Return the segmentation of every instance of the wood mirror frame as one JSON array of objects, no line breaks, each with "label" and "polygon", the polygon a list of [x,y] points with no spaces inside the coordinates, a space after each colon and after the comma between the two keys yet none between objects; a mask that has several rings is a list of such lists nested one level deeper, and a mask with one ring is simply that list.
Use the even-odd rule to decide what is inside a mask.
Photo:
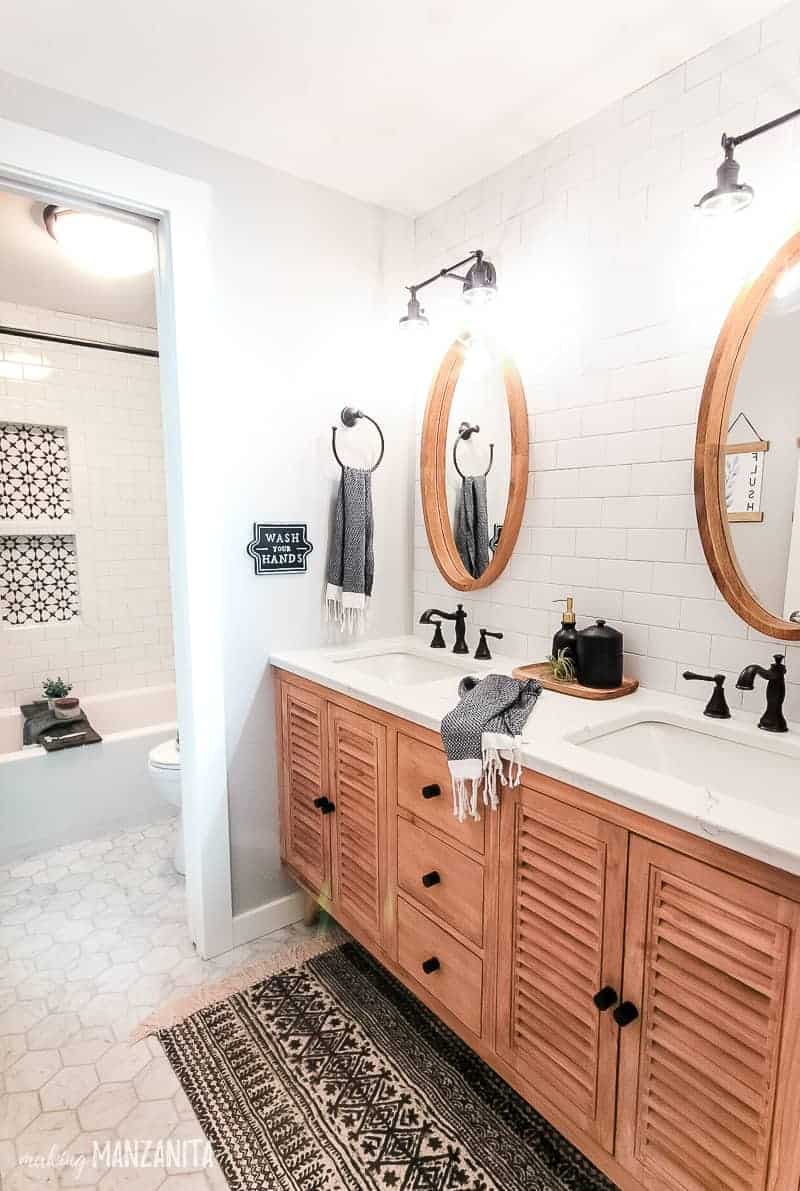
[{"label": "wood mirror frame", "polygon": [[741,572],[731,538],[724,496],[723,458],[731,404],[746,352],[777,279],[787,269],[800,262],[800,232],[785,243],[756,278],[744,286],[730,310],[717,340],[705,380],[698,418],[694,466],[694,486],[697,521],[705,556],[719,590],[734,612],[750,626],[770,637],[786,640],[800,640],[800,626],[774,614],[762,605]]},{"label": "wood mirror frame", "polygon": [[512,361],[506,356],[500,361],[509,414],[511,440],[509,489],[502,533],[496,550],[487,568],[479,578],[472,578],[457,552],[448,506],[446,484],[448,454],[447,443],[449,420],[455,391],[462,369],[466,347],[458,338],[447,351],[435,376],[428,396],[422,432],[420,467],[422,506],[429,545],[439,571],[450,586],[461,591],[476,590],[492,584],[503,572],[512,554],[523,518],[528,481],[529,459],[528,414],[521,378]]}]

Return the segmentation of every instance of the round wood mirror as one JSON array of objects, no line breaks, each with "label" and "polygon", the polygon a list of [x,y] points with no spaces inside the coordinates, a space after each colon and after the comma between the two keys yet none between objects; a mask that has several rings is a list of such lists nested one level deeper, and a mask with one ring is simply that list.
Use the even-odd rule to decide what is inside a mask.
[{"label": "round wood mirror", "polygon": [[695,459],[695,498],[699,530],[707,560],[721,593],[734,611],[749,625],[772,638],[800,641],[800,401],[798,397],[798,345],[800,341],[800,234],[796,234],[779,250],[760,275],[743,289],[729,313],[717,341],[706,378],[698,420]]},{"label": "round wood mirror", "polygon": [[528,478],[529,452],[527,408],[521,379],[511,359],[495,357],[483,344],[457,339],[445,354],[429,392],[422,433],[420,474],[423,512],[429,544],[438,568],[449,585],[463,592],[488,586],[500,576],[512,555],[523,517]]}]

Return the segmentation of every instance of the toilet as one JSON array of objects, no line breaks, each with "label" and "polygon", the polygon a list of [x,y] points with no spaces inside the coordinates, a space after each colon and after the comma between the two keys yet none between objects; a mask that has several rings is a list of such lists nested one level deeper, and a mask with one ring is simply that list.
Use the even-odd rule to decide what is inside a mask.
[{"label": "toilet", "polygon": [[[149,776],[163,798],[171,805],[180,809],[182,801],[180,754],[177,739],[172,739],[156,745],[150,752],[148,758],[148,770]],[[174,865],[180,875],[185,875],[185,864],[182,820],[179,813],[177,824],[177,832],[174,856]]]}]

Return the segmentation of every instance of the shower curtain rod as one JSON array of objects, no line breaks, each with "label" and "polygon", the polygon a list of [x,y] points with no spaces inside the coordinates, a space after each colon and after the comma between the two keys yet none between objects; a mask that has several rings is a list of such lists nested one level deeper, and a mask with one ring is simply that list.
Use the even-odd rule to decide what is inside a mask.
[{"label": "shower curtain rod", "polygon": [[137,347],[128,345],[76,338],[49,333],[33,331],[4,325],[0,325],[0,335],[5,335],[72,346],[83,347],[151,358],[159,358],[158,350]]}]

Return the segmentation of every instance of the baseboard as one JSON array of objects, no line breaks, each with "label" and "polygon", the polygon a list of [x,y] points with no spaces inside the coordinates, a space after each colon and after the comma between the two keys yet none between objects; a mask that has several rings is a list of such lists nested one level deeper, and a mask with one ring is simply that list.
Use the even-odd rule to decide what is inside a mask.
[{"label": "baseboard", "polygon": [[232,925],[234,946],[245,944],[273,931],[303,920],[303,893],[299,890],[285,896],[265,903],[248,911],[234,916]]}]

